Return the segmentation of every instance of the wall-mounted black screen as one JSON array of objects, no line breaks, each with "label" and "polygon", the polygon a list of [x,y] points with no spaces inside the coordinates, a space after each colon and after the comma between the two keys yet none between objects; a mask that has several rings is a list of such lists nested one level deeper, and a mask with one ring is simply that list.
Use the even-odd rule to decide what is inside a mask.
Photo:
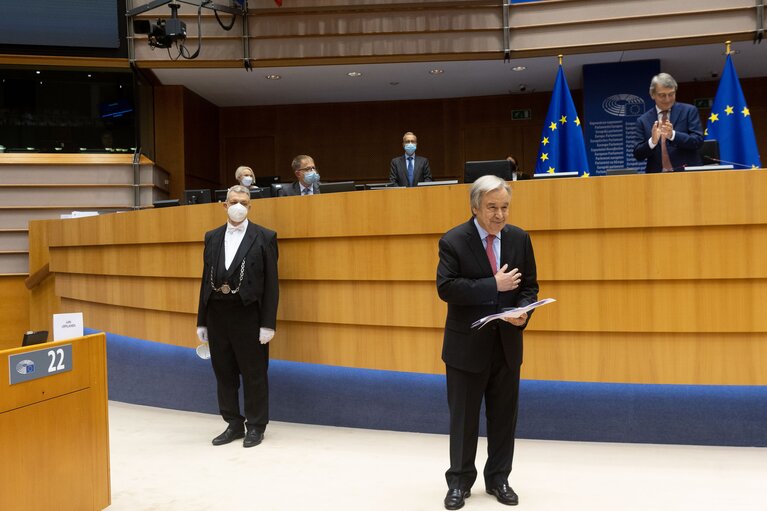
[{"label": "wall-mounted black screen", "polygon": [[36,0],[24,1],[2,2],[2,13],[0,17],[0,44],[11,45],[83,47],[100,48],[117,48],[121,45],[118,27],[118,2],[114,0]]}]

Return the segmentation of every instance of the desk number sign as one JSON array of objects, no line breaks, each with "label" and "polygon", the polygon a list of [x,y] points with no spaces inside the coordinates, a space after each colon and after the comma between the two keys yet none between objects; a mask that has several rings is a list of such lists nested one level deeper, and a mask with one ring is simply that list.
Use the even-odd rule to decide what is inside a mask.
[{"label": "desk number sign", "polygon": [[11,385],[45,377],[73,370],[72,369],[72,345],[68,344],[44,349],[37,350],[9,356],[9,372]]}]

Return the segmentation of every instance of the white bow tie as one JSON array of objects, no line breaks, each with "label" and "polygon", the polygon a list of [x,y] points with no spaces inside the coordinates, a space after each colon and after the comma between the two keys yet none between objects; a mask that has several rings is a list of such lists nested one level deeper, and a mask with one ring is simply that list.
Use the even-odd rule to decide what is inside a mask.
[{"label": "white bow tie", "polygon": [[246,226],[242,225],[241,226],[233,227],[231,226],[227,228],[227,234],[234,234],[240,232],[245,232],[245,227]]}]

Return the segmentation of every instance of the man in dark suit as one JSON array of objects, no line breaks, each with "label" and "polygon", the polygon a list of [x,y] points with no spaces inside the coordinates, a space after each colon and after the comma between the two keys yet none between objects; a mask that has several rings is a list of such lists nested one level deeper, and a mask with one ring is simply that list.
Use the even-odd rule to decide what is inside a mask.
[{"label": "man in dark suit", "polygon": [[[246,220],[250,204],[250,190],[238,184],[229,189],[225,206],[228,216],[228,223],[205,234],[204,260],[197,321],[197,333],[201,341],[209,343],[212,364],[216,378],[218,402],[221,415],[228,425],[225,431],[212,440],[213,445],[224,445],[244,436],[243,447],[252,447],[261,443],[268,420],[268,367],[269,355],[268,342],[274,337],[279,294],[277,266],[278,254],[276,233]],[[244,416],[240,413],[239,398],[240,377],[242,377],[244,397]]]},{"label": "man in dark suit", "polygon": [[686,166],[701,165],[701,160],[698,151],[703,143],[703,131],[697,109],[693,105],[675,102],[678,85],[672,76],[666,73],[661,73],[651,78],[650,95],[655,102],[655,107],[638,117],[637,124],[640,140],[634,148],[634,157],[640,161],[647,160],[646,173],[683,171]]},{"label": "man in dark suit", "polygon": [[417,144],[417,137],[411,132],[406,132],[403,137],[403,147],[405,151],[404,156],[399,156],[392,159],[390,165],[390,174],[389,181],[401,187],[412,187],[417,186],[417,183],[425,181],[432,181],[428,158],[415,155]]},{"label": "man in dark suit", "polygon": [[528,322],[528,315],[491,322],[480,329],[470,327],[474,321],[507,308],[524,306],[537,301],[538,287],[533,249],[529,235],[520,228],[506,224],[512,189],[498,176],[487,175],[479,178],[472,185],[470,199],[473,218],[447,232],[439,241],[439,263],[437,271],[437,286],[439,297],[448,304],[442,354],[446,367],[448,402],[450,413],[450,467],[445,474],[449,490],[444,500],[445,509],[458,509],[462,507],[477,476],[475,460],[478,437],[480,407],[484,396],[486,407],[488,455],[483,474],[486,491],[505,505],[517,505],[518,497],[507,481],[512,465],[517,417],[520,371],[522,360],[522,333]]},{"label": "man in dark suit", "polygon": [[289,185],[282,188],[282,196],[307,195],[314,195],[320,193],[319,181],[320,177],[315,164],[313,158],[307,155],[298,155],[293,160],[291,165],[297,180]]}]

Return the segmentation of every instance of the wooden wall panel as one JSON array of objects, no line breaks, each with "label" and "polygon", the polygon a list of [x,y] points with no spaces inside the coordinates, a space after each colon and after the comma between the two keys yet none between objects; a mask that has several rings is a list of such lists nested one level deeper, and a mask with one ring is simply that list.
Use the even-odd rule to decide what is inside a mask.
[{"label": "wooden wall panel", "polygon": [[26,275],[14,275],[12,276],[0,276],[0,349],[20,346],[23,333],[29,329],[29,308],[30,300],[29,293],[24,284]]},{"label": "wooden wall panel", "polygon": [[[557,298],[557,303],[537,311],[526,333],[526,378],[657,383],[766,384],[767,323],[760,307],[767,299],[767,263],[763,263],[767,209],[760,207],[767,192],[767,172],[756,170],[515,182],[510,221],[530,231],[537,255],[540,296]],[[437,297],[435,282],[438,236],[451,227],[468,219],[468,185],[424,188],[254,200],[249,217],[279,232],[281,296],[274,356],[293,360],[385,369],[442,372],[440,354],[445,306]],[[225,220],[220,204],[49,222],[51,261],[63,309],[84,311],[87,325],[131,336],[192,347],[197,343],[194,332],[203,233]]]},{"label": "wooden wall panel", "polygon": [[[637,383],[759,385],[766,384],[765,369],[767,362],[767,344],[764,333],[720,333],[712,334],[690,333],[646,333],[642,335],[618,332],[559,332],[526,330],[522,374],[523,378],[555,380]],[[535,323],[541,318],[534,318]]]}]

